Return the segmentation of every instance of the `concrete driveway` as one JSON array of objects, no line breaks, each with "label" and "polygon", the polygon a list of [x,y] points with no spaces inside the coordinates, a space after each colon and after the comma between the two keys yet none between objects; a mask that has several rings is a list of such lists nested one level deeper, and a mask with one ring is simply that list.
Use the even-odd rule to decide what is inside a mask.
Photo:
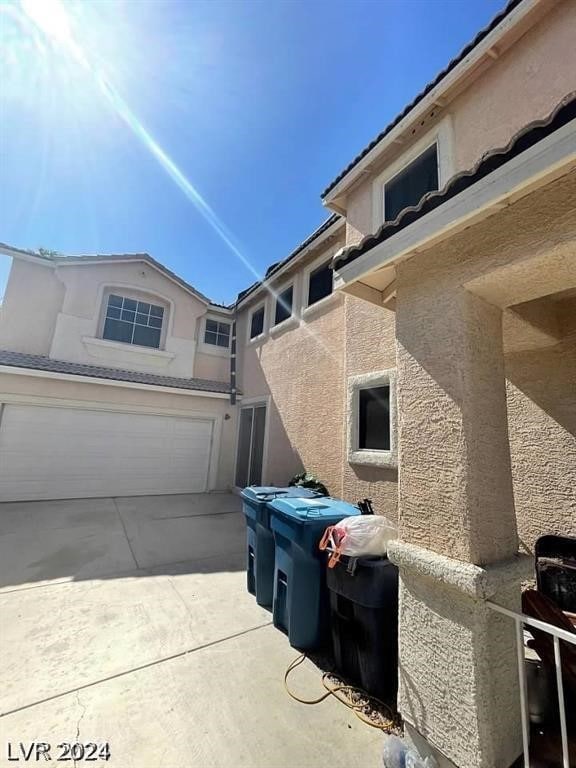
[{"label": "concrete driveway", "polygon": [[[0,766],[17,766],[32,742],[50,743],[53,762],[65,751],[62,742],[109,744],[110,760],[93,759],[92,748],[68,764],[135,768],[257,768],[349,766],[379,766],[382,737],[333,699],[311,708],[297,703],[284,692],[283,673],[297,654],[245,590],[244,555],[244,524],[237,497],[225,494],[148,497],[0,504]],[[295,672],[292,683],[305,698],[321,694],[320,672],[308,662]]]}]

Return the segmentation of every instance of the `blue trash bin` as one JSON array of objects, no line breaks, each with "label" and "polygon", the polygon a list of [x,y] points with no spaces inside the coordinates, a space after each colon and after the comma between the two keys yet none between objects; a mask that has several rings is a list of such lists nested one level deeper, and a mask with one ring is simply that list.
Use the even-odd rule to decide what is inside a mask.
[{"label": "blue trash bin", "polygon": [[340,500],[328,498],[313,499],[278,498],[268,503],[272,513],[270,522],[275,544],[275,561],[273,587],[273,624],[287,634],[291,645],[302,650],[312,649],[320,646],[327,635],[329,605],[325,572],[325,560],[317,547],[326,528],[347,516],[360,515],[359,508]]},{"label": "blue trash bin", "polygon": [[276,487],[247,487],[241,493],[243,504],[243,511],[246,518],[247,528],[247,588],[250,593],[256,596],[257,603],[264,607],[271,607],[273,598],[274,560],[275,551],[273,535],[270,528],[270,511],[268,505],[270,501],[280,497],[316,498],[320,496],[316,491],[295,486],[282,488]]}]

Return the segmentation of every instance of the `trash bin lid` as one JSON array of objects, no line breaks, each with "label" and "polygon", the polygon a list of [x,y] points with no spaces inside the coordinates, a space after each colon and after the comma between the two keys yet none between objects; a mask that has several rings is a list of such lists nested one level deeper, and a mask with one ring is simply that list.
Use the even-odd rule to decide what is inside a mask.
[{"label": "trash bin lid", "polygon": [[320,494],[313,490],[297,486],[283,487],[275,487],[271,486],[267,487],[250,486],[242,489],[241,496],[245,499],[258,502],[265,502],[270,501],[278,497],[318,498]]},{"label": "trash bin lid", "polygon": [[328,525],[333,522],[337,522],[344,517],[356,515],[360,515],[360,510],[356,507],[341,500],[325,497],[315,499],[289,498],[277,498],[269,503],[270,509],[303,524],[314,521],[321,521]]}]

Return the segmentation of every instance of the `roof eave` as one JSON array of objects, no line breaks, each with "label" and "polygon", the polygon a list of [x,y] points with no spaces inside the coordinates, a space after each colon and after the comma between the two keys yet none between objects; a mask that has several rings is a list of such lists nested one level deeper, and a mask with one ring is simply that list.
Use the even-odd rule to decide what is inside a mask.
[{"label": "roof eave", "polygon": [[[524,0],[517,7],[510,11],[502,21],[452,69],[392,128],[366,153],[361,152],[357,162],[352,162],[342,175],[329,185],[322,195],[322,202],[328,208],[343,215],[346,213],[346,195],[362,175],[370,172],[370,166],[378,161],[382,154],[408,130],[414,122],[417,122],[434,107],[442,109],[448,104],[450,94],[454,94],[459,84],[484,62],[492,63],[502,52],[500,47],[505,39],[512,35],[516,39],[538,20],[539,14],[535,12],[547,4],[549,0]],[[521,34],[517,27],[522,27]]]},{"label": "roof eave", "polygon": [[374,246],[349,262],[335,264],[334,287],[352,293],[352,286],[360,284],[366,288],[373,303],[380,303],[377,290],[370,286],[370,275],[385,268],[393,267],[401,261],[432,246],[515,202],[536,189],[568,173],[576,167],[576,120],[572,120],[521,154],[514,157],[499,168],[388,238]]},{"label": "roof eave", "polygon": [[277,269],[270,274],[269,277],[256,284],[236,302],[235,309],[238,309],[263,290],[267,290],[271,284],[306,257],[312,250],[318,247],[328,239],[338,233],[339,230],[345,226],[345,220],[339,217],[323,230],[322,228],[327,222],[318,229],[321,230],[317,236],[312,235],[304,247],[299,247],[294,254],[282,262]]}]

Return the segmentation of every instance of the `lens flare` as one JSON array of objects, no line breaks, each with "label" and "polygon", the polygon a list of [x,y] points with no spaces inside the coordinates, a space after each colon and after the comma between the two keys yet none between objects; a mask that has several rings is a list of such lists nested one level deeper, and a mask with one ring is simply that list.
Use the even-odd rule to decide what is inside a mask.
[{"label": "lens flare", "polygon": [[[78,64],[89,72],[101,93],[117,114],[146,148],[199,212],[220,238],[257,281],[262,281],[269,294],[291,314],[292,308],[287,306],[277,292],[268,285],[261,274],[243,253],[235,237],[201,194],[147,129],[102,70],[93,65],[75,38],[68,14],[62,0],[20,0],[22,9],[25,14],[54,46],[58,46],[74,59]],[[303,319],[299,319],[299,324],[331,358],[336,358],[335,354],[315,332],[311,330]]]},{"label": "lens flare", "polygon": [[68,16],[64,7],[59,0],[21,0],[21,5],[24,12],[39,28],[45,35],[53,41],[64,44],[68,44],[72,42],[72,35]]}]

